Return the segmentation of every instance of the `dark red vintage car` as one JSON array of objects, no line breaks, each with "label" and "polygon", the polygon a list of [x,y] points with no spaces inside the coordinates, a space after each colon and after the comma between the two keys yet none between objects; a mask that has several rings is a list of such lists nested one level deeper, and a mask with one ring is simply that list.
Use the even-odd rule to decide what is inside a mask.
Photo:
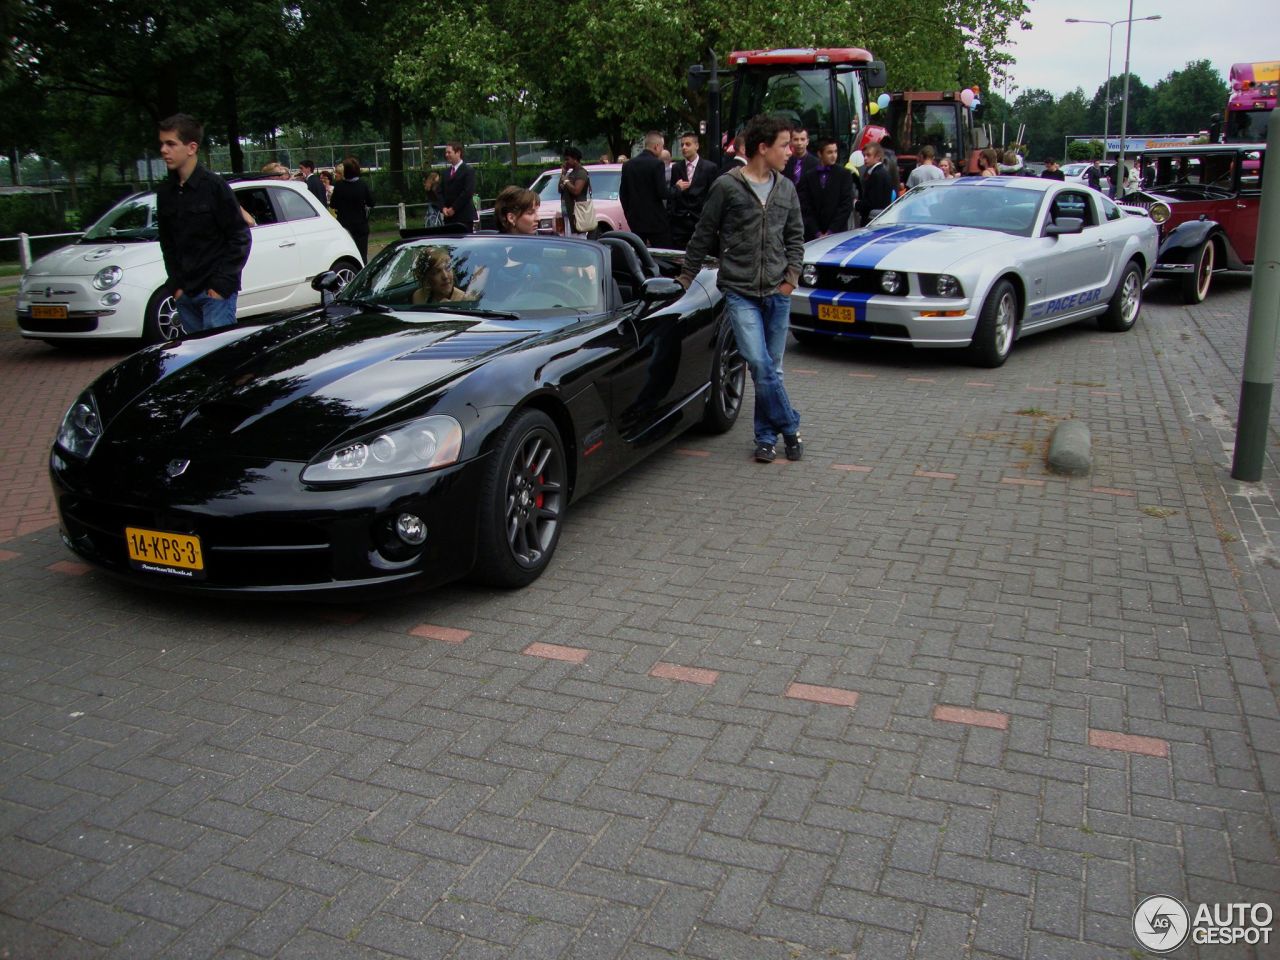
[{"label": "dark red vintage car", "polygon": [[1142,190],[1126,198],[1125,203],[1145,207],[1159,226],[1161,243],[1154,276],[1177,280],[1185,303],[1201,303],[1208,294],[1214,272],[1225,270],[1249,270],[1254,262],[1266,145],[1262,144],[1195,144],[1148,150],[1142,157]]}]

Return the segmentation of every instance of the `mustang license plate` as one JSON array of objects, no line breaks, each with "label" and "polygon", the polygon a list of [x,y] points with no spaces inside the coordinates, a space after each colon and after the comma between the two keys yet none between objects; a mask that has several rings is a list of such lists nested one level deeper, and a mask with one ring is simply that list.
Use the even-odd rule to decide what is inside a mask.
[{"label": "mustang license plate", "polygon": [[821,304],[818,307],[818,319],[846,323],[855,323],[855,309],[851,307]]},{"label": "mustang license plate", "polygon": [[197,536],[139,528],[125,527],[128,554],[133,567],[148,572],[199,579],[204,577],[204,564],[200,541]]},{"label": "mustang license plate", "polygon": [[68,318],[68,309],[66,305],[51,305],[33,304],[31,308],[31,315],[33,319],[57,320],[64,320]]}]

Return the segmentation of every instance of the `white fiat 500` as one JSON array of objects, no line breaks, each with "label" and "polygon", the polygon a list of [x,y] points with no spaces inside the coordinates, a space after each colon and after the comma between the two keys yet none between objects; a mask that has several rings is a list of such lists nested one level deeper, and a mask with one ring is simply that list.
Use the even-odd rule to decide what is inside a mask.
[{"label": "white fiat 500", "polygon": [[[163,287],[166,274],[158,240],[155,193],[143,193],[123,199],[92,226],[78,242],[37,259],[21,280],[17,300],[17,319],[22,336],[56,343],[97,338],[140,338],[149,343],[175,339],[182,332],[175,304]],[[248,181],[231,184],[240,204],[254,219],[251,252],[243,271],[237,306],[237,318],[316,305],[322,296],[310,286],[312,278],[330,269],[339,273],[344,284],[362,268],[359,252],[347,231],[320,205],[303,184],[283,181]]]},{"label": "white fiat 500", "polygon": [[1143,209],[1121,208],[1097,191],[1057,181],[1025,177],[973,178],[928,182],[908,192],[863,229],[824,237],[807,243],[800,283],[791,296],[790,328],[799,341],[813,343],[838,338],[889,341],[921,347],[966,348],[976,364],[994,367],[1004,363],[1016,339],[1095,316],[1103,329],[1120,332],[1131,328],[1139,316],[1143,288],[1156,264],[1157,230]]}]

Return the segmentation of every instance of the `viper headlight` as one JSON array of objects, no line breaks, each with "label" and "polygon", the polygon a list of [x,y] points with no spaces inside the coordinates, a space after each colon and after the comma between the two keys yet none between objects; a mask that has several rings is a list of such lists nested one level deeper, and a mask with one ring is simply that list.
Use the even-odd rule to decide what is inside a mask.
[{"label": "viper headlight", "polygon": [[123,276],[123,269],[118,266],[111,265],[103,268],[96,273],[92,280],[92,286],[98,290],[106,290],[118,284]]},{"label": "viper headlight", "polygon": [[423,472],[457,463],[462,444],[462,427],[453,417],[442,415],[432,415],[328,450],[313,460],[302,472],[302,481],[310,483],[349,482]]},{"label": "viper headlight", "polygon": [[78,397],[65,414],[56,437],[57,446],[79,459],[87,459],[91,453],[102,434],[102,425],[95,398],[91,392],[86,390]]}]

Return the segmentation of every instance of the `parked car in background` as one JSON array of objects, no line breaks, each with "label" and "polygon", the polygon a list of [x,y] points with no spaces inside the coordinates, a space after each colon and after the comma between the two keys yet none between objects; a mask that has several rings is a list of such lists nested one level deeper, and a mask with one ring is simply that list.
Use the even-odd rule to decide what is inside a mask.
[{"label": "parked car in background", "polygon": [[[1072,162],[1060,166],[1066,181],[1082,185],[1087,185],[1084,175],[1086,170],[1092,165],[1088,162]],[[1100,166],[1103,175],[1100,179],[1100,191],[1110,196],[1110,179],[1105,175],[1111,166],[1105,163]]]},{"label": "parked car in background", "polygon": [[[621,170],[621,164],[583,164],[591,183],[591,193],[598,220],[598,228],[600,232],[629,230],[619,197]],[[538,232],[547,235],[564,233],[561,199],[558,189],[561,168],[557,167],[543,172],[528,187],[541,197]],[[480,226],[485,229],[495,229],[492,208],[479,211]]]},{"label": "parked car in background", "polygon": [[1201,303],[1208,295],[1215,271],[1251,269],[1255,258],[1266,144],[1194,144],[1153,149],[1143,153],[1144,173],[1150,185],[1126,198],[1125,203],[1145,207],[1160,229],[1160,246],[1154,276],[1178,282],[1184,303]]},{"label": "parked car in background", "polygon": [[[97,338],[140,338],[149,343],[176,339],[182,333],[175,303],[163,287],[166,275],[158,237],[155,193],[140,193],[120,201],[86,231],[80,241],[39,258],[22,277],[17,296],[17,320],[22,336],[57,344]],[[338,272],[344,284],[363,266],[352,238],[300,182],[253,180],[231,184],[242,208],[254,218],[251,252],[244,269],[237,305],[237,318],[319,304],[321,295],[310,286],[313,278],[329,269]]]},{"label": "parked car in background", "polygon": [[1156,225],[1140,210],[1126,212],[1101,193],[1076,183],[1025,177],[992,177],[934,181],[915,187],[864,228],[806,243],[800,283],[791,297],[791,330],[802,343],[818,343],[838,338],[888,341],[922,347],[967,348],[971,361],[989,368],[1003,364],[1017,338],[1094,317],[1105,331],[1130,330],[1140,313],[1143,286],[1156,262]]}]

